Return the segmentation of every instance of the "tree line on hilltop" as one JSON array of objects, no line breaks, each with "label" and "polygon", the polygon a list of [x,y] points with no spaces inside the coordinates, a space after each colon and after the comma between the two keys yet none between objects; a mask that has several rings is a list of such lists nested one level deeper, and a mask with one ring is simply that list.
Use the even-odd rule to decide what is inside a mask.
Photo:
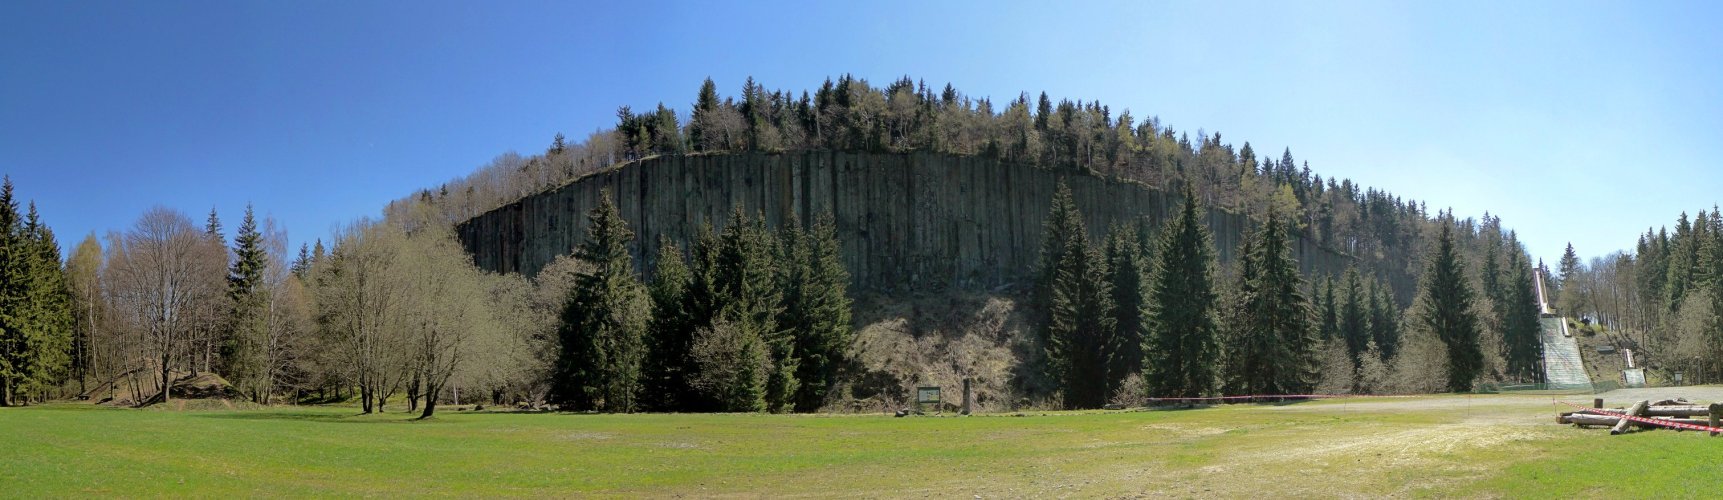
[{"label": "tree line on hilltop", "polygon": [[1677,371],[1683,373],[1685,383],[1713,383],[1723,380],[1723,213],[1714,206],[1709,210],[1700,210],[1692,217],[1683,211],[1672,226],[1651,228],[1639,236],[1633,251],[1620,251],[1582,261],[1570,243],[1558,263],[1557,276],[1550,280],[1551,298],[1560,314],[1570,317],[1583,340],[1632,350],[1639,367],[1650,367],[1661,380],[1670,380]]}]

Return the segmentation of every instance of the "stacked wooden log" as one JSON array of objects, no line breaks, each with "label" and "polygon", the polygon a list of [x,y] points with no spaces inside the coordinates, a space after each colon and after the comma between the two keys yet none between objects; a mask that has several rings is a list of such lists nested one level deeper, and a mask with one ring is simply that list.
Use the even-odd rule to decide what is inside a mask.
[{"label": "stacked wooden log", "polygon": [[[1628,415],[1663,422],[1714,427],[1719,427],[1719,420],[1723,415],[1723,403],[1704,405],[1695,404],[1683,398],[1657,401],[1641,400],[1626,408],[1618,408],[1606,410],[1610,413]],[[1557,423],[1574,425],[1581,428],[1596,427],[1610,427],[1612,435],[1622,434],[1633,428],[1642,429],[1653,429],[1663,427],[1652,423],[1638,422],[1605,414],[1600,399],[1594,403],[1596,409],[1560,413]],[[1712,432],[1713,437],[1719,433]]]}]

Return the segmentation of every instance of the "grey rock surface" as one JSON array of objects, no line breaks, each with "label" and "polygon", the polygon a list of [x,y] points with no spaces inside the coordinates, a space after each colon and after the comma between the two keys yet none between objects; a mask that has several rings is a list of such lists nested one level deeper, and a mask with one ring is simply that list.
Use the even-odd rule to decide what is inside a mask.
[{"label": "grey rock surface", "polygon": [[[644,271],[652,268],[660,236],[676,241],[685,248],[703,222],[724,226],[734,205],[765,216],[770,226],[779,227],[793,216],[810,226],[817,215],[830,212],[836,219],[845,261],[857,289],[880,292],[929,291],[951,288],[990,290],[1032,275],[1037,263],[1042,227],[1058,180],[1070,186],[1092,236],[1098,240],[1112,223],[1160,225],[1179,205],[1178,195],[1139,183],[977,157],[927,153],[855,153],[811,151],[775,154],[759,153],[660,156],[622,164],[534,195],[466,221],[456,228],[460,239],[479,267],[490,271],[535,274],[557,256],[570,253],[587,232],[586,213],[598,203],[600,191],[611,191],[638,240],[633,250]],[[1230,261],[1251,224],[1244,215],[1211,209],[1205,217],[1214,235],[1214,246],[1223,261]],[[1305,272],[1339,273],[1350,259],[1300,238],[1294,250]]]}]

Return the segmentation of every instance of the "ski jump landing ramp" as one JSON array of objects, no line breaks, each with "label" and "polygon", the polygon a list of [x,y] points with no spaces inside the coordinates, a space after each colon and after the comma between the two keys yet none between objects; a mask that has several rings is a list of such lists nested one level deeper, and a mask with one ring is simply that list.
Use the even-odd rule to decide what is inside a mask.
[{"label": "ski jump landing ramp", "polygon": [[1541,272],[1534,272],[1541,316],[1540,321],[1540,335],[1544,350],[1544,368],[1548,387],[1554,389],[1575,389],[1594,390],[1593,386],[1584,367],[1577,342],[1567,330],[1566,319],[1553,314],[1547,301]]}]

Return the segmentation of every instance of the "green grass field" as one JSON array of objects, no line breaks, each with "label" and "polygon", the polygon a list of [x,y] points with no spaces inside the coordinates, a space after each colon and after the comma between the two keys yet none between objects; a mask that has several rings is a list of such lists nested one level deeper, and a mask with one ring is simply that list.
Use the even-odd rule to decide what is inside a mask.
[{"label": "green grass field", "polygon": [[421,423],[402,413],[355,417],[353,409],[329,407],[222,411],[149,411],[62,404],[0,411],[0,497],[285,495],[290,496],[370,495],[831,496],[1246,496],[1270,492],[1294,496],[1587,497],[1705,496],[1723,486],[1723,438],[1661,430],[1620,436],[1557,425],[1551,396],[1440,396],[1428,398],[1347,400],[1281,405],[1244,405],[1187,410],[939,417],[719,415],[597,415],[448,412]]}]

